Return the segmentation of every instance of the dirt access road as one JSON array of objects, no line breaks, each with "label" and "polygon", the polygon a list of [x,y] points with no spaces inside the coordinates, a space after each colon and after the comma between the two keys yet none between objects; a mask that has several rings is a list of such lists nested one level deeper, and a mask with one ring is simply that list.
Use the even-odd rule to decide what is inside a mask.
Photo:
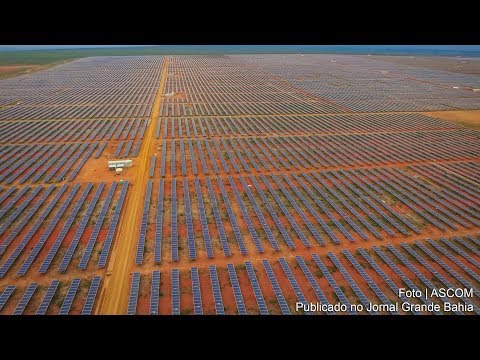
[{"label": "dirt access road", "polygon": [[140,229],[143,203],[149,178],[150,161],[155,149],[152,148],[152,142],[159,114],[162,95],[165,87],[168,65],[168,58],[165,58],[159,87],[150,117],[150,122],[147,128],[141,150],[136,160],[136,166],[131,170],[135,171],[134,179],[130,184],[120,221],[115,237],[115,243],[107,269],[105,282],[100,294],[99,301],[95,313],[112,315],[119,314],[126,314],[128,302],[129,283],[130,279],[129,272],[133,261]]}]

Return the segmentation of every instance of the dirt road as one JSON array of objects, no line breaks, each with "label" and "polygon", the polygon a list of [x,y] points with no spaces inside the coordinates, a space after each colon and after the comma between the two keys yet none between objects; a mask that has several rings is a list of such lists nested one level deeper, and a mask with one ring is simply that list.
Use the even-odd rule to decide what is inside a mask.
[{"label": "dirt road", "polygon": [[164,91],[168,66],[168,58],[165,58],[160,83],[151,114],[150,121],[146,131],[140,152],[136,160],[136,165],[132,170],[136,172],[134,179],[129,188],[117,232],[115,236],[115,243],[108,266],[104,285],[101,291],[97,307],[95,313],[112,315],[119,314],[126,314],[130,281],[130,268],[133,263],[135,251],[139,235],[143,204],[149,177],[150,160],[153,153],[152,143],[159,114],[162,95]]}]

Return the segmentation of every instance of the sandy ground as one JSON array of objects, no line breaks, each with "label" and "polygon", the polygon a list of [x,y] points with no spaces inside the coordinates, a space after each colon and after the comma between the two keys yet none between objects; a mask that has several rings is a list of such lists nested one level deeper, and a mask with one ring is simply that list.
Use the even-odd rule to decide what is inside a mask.
[{"label": "sandy ground", "polygon": [[156,98],[150,118],[150,124],[147,129],[145,135],[145,139],[138,157],[136,161],[139,167],[136,177],[130,186],[129,194],[125,201],[125,208],[120,219],[120,227],[116,233],[116,237],[112,254],[107,269],[107,278],[100,294],[100,300],[97,309],[100,309],[100,314],[118,314],[125,308],[128,300],[128,279],[127,275],[131,264],[131,260],[135,250],[135,241],[131,241],[138,238],[140,221],[142,213],[142,206],[149,178],[148,173],[150,165],[150,159],[154,151],[151,145],[153,139],[159,112],[161,98],[164,90],[168,65],[168,59],[164,62],[162,75]]},{"label": "sandy ground", "polygon": [[446,111],[430,112],[426,112],[423,114],[430,116],[450,121],[461,125],[467,127],[471,128],[480,129],[480,110],[471,110],[467,111]]},{"label": "sandy ground", "polygon": [[11,66],[0,66],[0,78],[6,75],[12,75],[22,73],[27,73],[39,67],[39,65],[13,65]]}]

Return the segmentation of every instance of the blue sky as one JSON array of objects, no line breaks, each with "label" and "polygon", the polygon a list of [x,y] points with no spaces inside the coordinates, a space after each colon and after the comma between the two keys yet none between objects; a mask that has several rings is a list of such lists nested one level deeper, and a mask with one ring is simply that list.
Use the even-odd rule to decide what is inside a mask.
[{"label": "blue sky", "polygon": [[[480,45],[349,45],[340,45],[340,47],[349,46],[361,48],[361,47],[382,48],[395,48],[400,50],[413,49],[443,50],[464,51],[480,51]],[[67,49],[90,48],[98,48],[121,47],[144,46],[146,45],[0,45],[0,50],[30,50],[53,49]],[[331,44],[326,46],[331,47]],[[318,46],[322,48],[322,45]]]},{"label": "blue sky", "polygon": [[[208,45],[204,48],[221,52],[231,53],[237,50],[244,53],[249,51],[253,53],[272,50],[274,52],[284,51],[289,52],[302,52],[313,53],[317,52],[348,53],[371,53],[376,54],[387,53],[398,54],[411,52],[419,54],[452,56],[454,55],[469,54],[473,56],[479,56],[480,52],[480,45],[239,45]],[[40,50],[96,48],[107,48],[130,47],[149,46],[147,45],[0,45],[0,52],[5,51]],[[176,50],[186,51],[190,49],[193,52],[203,49],[203,45],[165,45],[165,51],[171,50],[174,54]]]},{"label": "blue sky", "polygon": [[0,45],[0,51],[17,50],[32,50],[67,49],[90,48],[101,48],[118,47],[122,47],[143,46],[141,45]]}]

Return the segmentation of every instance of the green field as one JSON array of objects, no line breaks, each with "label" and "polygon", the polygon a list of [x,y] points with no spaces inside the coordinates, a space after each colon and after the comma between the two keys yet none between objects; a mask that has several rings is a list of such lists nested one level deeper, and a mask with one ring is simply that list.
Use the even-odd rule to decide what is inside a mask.
[{"label": "green field", "polygon": [[102,48],[86,49],[38,50],[16,51],[4,51],[0,52],[0,65],[6,66],[11,65],[45,65],[55,63],[60,63],[69,60],[91,56],[140,55],[159,54],[157,47],[136,47],[134,48]]}]

